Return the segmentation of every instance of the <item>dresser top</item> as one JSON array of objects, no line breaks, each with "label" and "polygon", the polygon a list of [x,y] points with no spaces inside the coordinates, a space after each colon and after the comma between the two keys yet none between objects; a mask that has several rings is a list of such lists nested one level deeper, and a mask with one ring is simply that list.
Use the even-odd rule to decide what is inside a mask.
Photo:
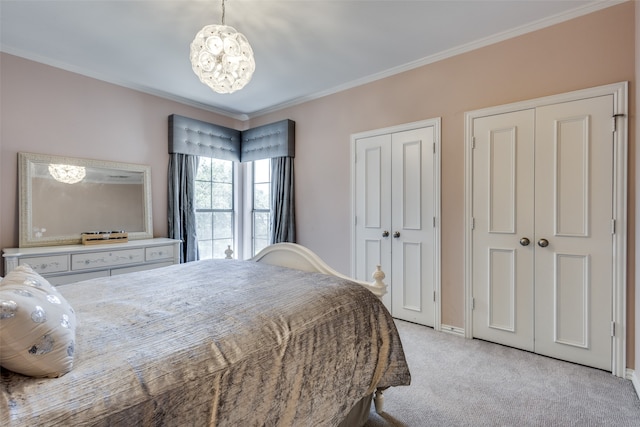
[{"label": "dresser top", "polygon": [[77,253],[88,252],[109,251],[141,247],[148,247],[181,243],[180,240],[165,238],[156,238],[152,239],[147,239],[133,240],[123,243],[116,243],[100,244],[84,245],[80,244],[72,245],[49,246],[18,248],[7,248],[3,249],[3,257],[16,257],[40,255],[48,255],[60,253]]}]

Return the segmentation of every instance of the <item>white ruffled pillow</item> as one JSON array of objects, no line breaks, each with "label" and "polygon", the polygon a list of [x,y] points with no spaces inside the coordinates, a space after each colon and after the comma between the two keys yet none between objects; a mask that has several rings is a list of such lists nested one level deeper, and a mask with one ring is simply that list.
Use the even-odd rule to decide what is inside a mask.
[{"label": "white ruffled pillow", "polygon": [[76,316],[66,299],[45,279],[25,264],[11,271],[0,282],[0,366],[23,375],[38,377],[59,377],[70,371],[73,367],[75,344]]}]

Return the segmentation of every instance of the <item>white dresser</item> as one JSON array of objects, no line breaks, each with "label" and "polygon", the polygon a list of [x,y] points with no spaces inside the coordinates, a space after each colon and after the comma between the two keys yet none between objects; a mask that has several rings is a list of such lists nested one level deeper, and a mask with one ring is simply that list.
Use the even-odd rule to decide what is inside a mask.
[{"label": "white dresser", "polygon": [[134,240],[124,243],[96,245],[74,245],[3,249],[3,254],[5,265],[4,275],[20,265],[27,264],[54,285],[60,285],[88,279],[151,269],[179,263],[180,241],[166,238],[153,238],[155,239]]}]

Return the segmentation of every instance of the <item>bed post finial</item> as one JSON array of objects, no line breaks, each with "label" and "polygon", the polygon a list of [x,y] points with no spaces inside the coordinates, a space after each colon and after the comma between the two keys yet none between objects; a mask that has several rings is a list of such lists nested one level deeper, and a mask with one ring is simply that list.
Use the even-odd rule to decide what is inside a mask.
[{"label": "bed post finial", "polygon": [[373,292],[381,298],[382,296],[386,294],[387,290],[387,285],[382,281],[386,276],[384,272],[381,269],[381,265],[376,265],[376,271],[372,275],[373,280],[374,278],[374,283],[372,283],[372,287],[379,292]]},{"label": "bed post finial", "polygon": [[227,248],[225,251],[225,255],[226,255],[225,259],[232,259],[233,251],[230,246],[229,244]]}]

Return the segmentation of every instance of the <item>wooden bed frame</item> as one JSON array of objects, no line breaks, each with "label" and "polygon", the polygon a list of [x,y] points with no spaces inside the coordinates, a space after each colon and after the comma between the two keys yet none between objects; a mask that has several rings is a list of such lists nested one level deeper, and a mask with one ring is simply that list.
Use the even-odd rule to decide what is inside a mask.
[{"label": "wooden bed frame", "polygon": [[[249,260],[251,261],[289,268],[309,272],[315,272],[334,276],[357,283],[368,289],[380,299],[387,293],[387,286],[383,281],[386,275],[378,264],[372,275],[374,281],[370,283],[353,279],[336,271],[326,264],[316,253],[301,245],[293,243],[276,243],[265,248]],[[383,389],[379,388],[375,391],[374,400],[375,411],[379,414],[383,414],[383,404],[384,400]],[[229,248],[226,253],[228,258],[231,258],[232,251]]]}]

